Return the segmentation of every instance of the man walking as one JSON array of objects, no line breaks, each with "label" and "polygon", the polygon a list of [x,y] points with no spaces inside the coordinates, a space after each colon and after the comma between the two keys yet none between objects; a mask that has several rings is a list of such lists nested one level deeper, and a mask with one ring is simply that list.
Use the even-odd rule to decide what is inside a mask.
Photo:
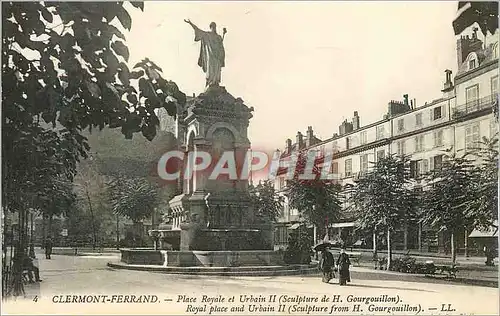
[{"label": "man walking", "polygon": [[52,248],[53,244],[51,237],[52,236],[47,236],[44,247],[45,249],[45,253],[46,259],[51,259]]}]

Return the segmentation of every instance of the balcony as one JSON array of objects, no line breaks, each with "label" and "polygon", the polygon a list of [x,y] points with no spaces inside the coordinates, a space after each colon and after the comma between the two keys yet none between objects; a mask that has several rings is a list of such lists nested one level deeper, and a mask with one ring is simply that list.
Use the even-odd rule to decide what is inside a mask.
[{"label": "balcony", "polygon": [[473,113],[488,109],[491,109],[494,103],[498,102],[497,98],[499,98],[497,94],[493,95],[490,95],[477,100],[472,101],[465,104],[457,107],[453,109],[452,114],[453,119],[464,117]]}]

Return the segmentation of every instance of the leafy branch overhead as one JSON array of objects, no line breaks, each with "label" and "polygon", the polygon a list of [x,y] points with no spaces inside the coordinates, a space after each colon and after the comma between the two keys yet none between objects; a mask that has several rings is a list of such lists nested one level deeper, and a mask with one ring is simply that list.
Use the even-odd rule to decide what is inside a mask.
[{"label": "leafy branch overhead", "polygon": [[[154,137],[159,122],[154,110],[164,107],[171,116],[176,112],[176,104],[184,105],[186,97],[173,82],[162,78],[160,67],[146,58],[131,69],[127,66],[129,59],[129,51],[125,43],[125,36],[117,27],[118,23],[128,30],[132,27],[131,17],[122,2],[89,3],[85,2],[46,2],[42,3],[28,2],[2,2],[2,40],[3,110],[7,121],[19,124],[31,122],[35,116],[41,116],[45,122],[55,126],[57,122],[69,130],[82,130],[88,128],[121,127],[123,134],[130,139],[135,132],[140,132],[150,140]],[[133,7],[143,9],[143,3],[132,2]]]}]

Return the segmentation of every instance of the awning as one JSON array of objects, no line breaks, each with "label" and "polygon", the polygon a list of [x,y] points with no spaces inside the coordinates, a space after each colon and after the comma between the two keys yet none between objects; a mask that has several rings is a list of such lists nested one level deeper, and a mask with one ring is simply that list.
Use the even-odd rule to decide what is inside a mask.
[{"label": "awning", "polygon": [[340,228],[353,227],[357,226],[355,222],[347,222],[343,223],[335,223],[328,225],[332,228]]},{"label": "awning", "polygon": [[491,227],[487,230],[479,230],[477,229],[473,230],[469,236],[469,238],[481,238],[494,237],[498,237],[498,221],[496,221],[493,223],[496,227],[493,226]]}]

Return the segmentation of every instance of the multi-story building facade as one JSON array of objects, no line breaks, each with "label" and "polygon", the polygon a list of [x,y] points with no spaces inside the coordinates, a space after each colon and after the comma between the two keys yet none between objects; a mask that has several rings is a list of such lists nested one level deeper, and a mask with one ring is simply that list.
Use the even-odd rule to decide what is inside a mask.
[{"label": "multi-story building facade", "polygon": [[[441,165],[445,151],[460,155],[477,146],[482,137],[492,138],[498,131],[498,122],[493,111],[498,108],[498,47],[499,37],[498,24],[495,28],[481,27],[477,21],[465,24],[463,14],[457,17],[453,24],[457,40],[457,58],[458,70],[453,79],[451,70],[445,70],[445,79],[440,98],[418,106],[415,99],[410,101],[407,94],[402,102],[394,101],[389,102],[387,112],[380,121],[361,127],[359,113],[355,112],[351,122],[345,121],[339,126],[339,132],[329,139],[323,141],[316,139],[308,144],[301,143],[301,133],[298,133],[296,144],[288,139],[282,156],[285,160],[293,151],[325,150],[333,152],[334,159],[330,167],[333,172],[338,174],[342,184],[352,184],[355,179],[371,168],[371,163],[388,154],[405,155],[410,156],[412,177],[416,179],[415,189],[419,190],[420,176]],[[395,247],[402,249],[418,249],[424,251],[447,251],[449,237],[431,227],[425,227],[417,224],[407,226],[395,235]],[[277,246],[283,247],[286,243],[287,231],[294,228],[300,219],[298,210],[290,210],[286,204],[283,218],[278,222],[275,241]],[[336,234],[346,229],[352,231],[356,224],[350,213],[345,213],[343,223],[330,223],[331,233]],[[285,173],[276,177],[276,189],[286,195]],[[464,231],[458,238],[458,249],[466,247],[468,232]],[[370,239],[371,236],[354,236],[353,243],[358,238]],[[308,137],[312,135],[312,127],[308,127]],[[465,6],[461,3],[458,11],[464,11]]]}]

